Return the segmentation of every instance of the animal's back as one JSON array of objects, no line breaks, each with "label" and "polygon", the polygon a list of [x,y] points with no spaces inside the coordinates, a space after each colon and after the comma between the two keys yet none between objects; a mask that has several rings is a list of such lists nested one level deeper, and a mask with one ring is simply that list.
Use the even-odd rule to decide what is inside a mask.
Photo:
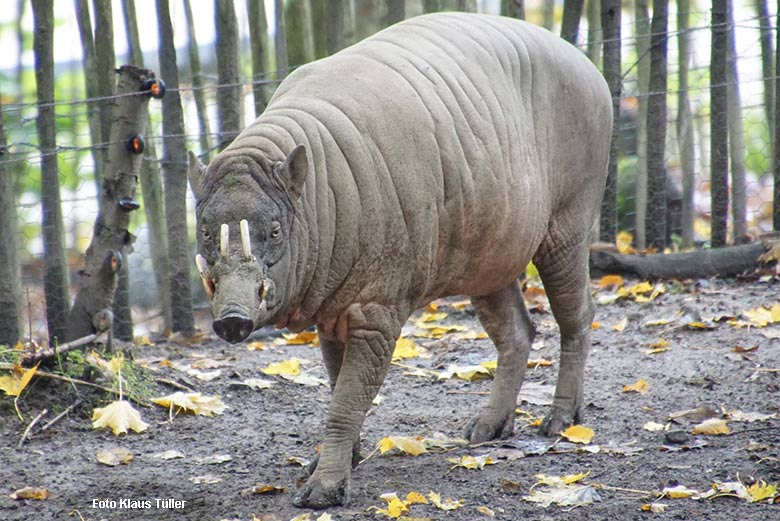
[{"label": "animal's back", "polygon": [[[535,252],[557,210],[576,198],[583,209],[582,220],[592,220],[603,187],[611,124],[609,94],[601,75],[578,50],[543,29],[508,18],[452,13],[418,17],[385,30],[329,58],[301,67],[281,85],[263,116],[232,146],[241,147],[242,138],[261,137],[284,153],[301,141],[312,153],[313,175],[305,187],[306,206],[326,237],[320,238],[331,256],[328,279],[315,282],[353,293],[342,299],[371,298],[382,292],[408,296],[417,303],[451,293],[475,294],[493,291],[518,274]],[[346,284],[339,278],[348,271],[366,276]],[[374,266],[387,276],[378,278]]]}]

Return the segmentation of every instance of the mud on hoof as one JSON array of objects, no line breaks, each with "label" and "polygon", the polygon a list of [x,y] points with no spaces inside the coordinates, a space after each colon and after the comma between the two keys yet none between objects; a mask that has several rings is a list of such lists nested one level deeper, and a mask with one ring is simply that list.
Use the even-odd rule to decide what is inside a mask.
[{"label": "mud on hoof", "polygon": [[497,415],[484,413],[477,416],[470,420],[466,428],[466,437],[471,444],[475,444],[493,440],[506,438],[512,435],[514,428],[514,410],[511,414],[500,417]]},{"label": "mud on hoof", "polygon": [[346,505],[349,500],[349,476],[340,480],[333,485],[325,485],[317,478],[311,479],[305,484],[301,488],[295,495],[292,501],[295,506],[303,508],[324,509],[329,507]]},{"label": "mud on hoof", "polygon": [[582,418],[581,408],[578,407],[574,414],[568,414],[559,410],[553,410],[547,415],[545,417],[539,427],[540,431],[544,436],[551,437],[559,435],[560,432],[572,425],[580,423]]}]

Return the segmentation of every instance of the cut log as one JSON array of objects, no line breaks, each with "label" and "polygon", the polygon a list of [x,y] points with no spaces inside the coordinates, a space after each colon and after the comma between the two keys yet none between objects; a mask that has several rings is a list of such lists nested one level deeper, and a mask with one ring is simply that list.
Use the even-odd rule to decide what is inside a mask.
[{"label": "cut log", "polygon": [[590,266],[591,276],[595,278],[608,274],[633,275],[642,279],[701,278],[735,275],[758,267],[763,262],[769,260],[764,253],[778,243],[760,241],[742,245],[681,253],[638,255],[620,253],[599,248],[591,248],[590,257]]}]

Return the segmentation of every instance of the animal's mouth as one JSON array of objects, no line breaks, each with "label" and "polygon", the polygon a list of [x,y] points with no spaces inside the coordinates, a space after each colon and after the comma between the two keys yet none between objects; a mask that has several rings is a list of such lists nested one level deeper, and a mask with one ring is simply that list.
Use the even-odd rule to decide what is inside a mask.
[{"label": "animal's mouth", "polygon": [[218,319],[214,320],[212,325],[215,332],[219,337],[231,343],[238,343],[244,340],[251,334],[254,329],[254,321],[243,311],[234,308],[229,309],[222,313]]}]

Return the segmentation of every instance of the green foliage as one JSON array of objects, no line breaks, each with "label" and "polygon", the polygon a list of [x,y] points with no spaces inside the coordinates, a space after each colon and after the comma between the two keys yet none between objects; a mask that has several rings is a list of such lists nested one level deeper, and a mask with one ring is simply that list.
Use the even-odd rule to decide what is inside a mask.
[{"label": "green foliage", "polygon": [[755,109],[743,109],[743,115],[744,123],[745,163],[745,167],[750,171],[755,173],[760,176],[771,171],[771,146],[769,129],[764,118],[763,111]]}]

